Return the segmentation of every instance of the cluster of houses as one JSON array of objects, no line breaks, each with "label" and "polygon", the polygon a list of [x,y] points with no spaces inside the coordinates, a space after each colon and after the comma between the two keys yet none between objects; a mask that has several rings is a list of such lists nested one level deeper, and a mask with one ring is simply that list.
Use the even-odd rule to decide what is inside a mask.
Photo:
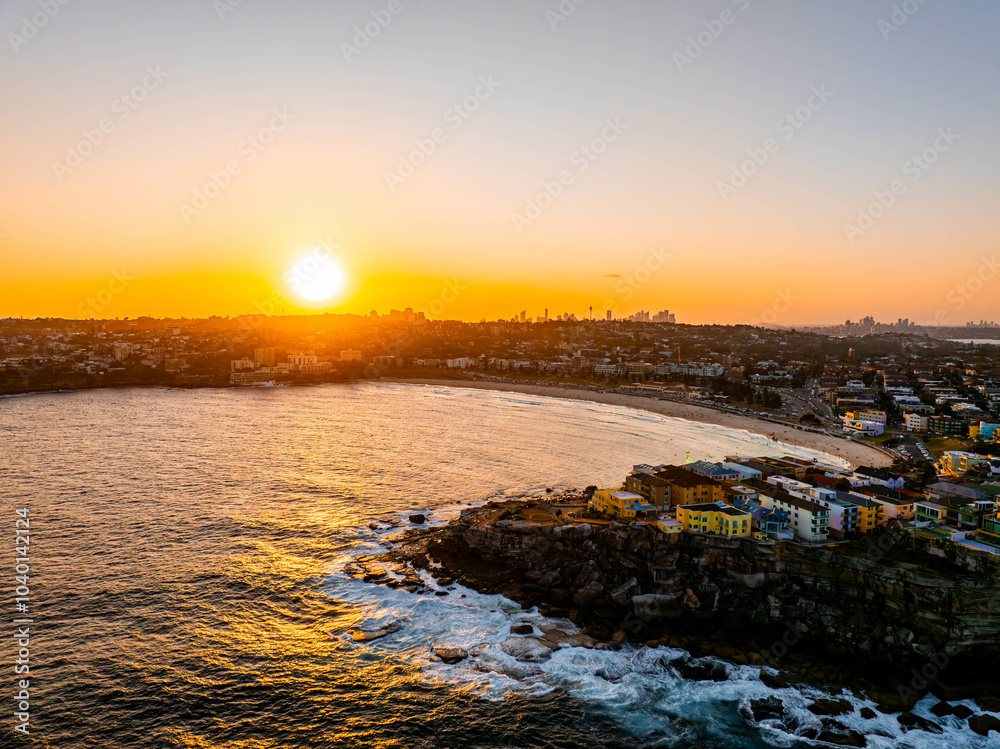
[{"label": "cluster of houses", "polygon": [[928,538],[941,538],[992,553],[1000,553],[1000,469],[977,480],[939,480],[918,492],[906,489],[903,477],[881,468],[861,467],[853,470],[788,456],[776,457],[730,458],[723,462],[696,461],[681,465],[636,465],[621,488],[595,491],[588,509],[614,518],[650,522],[666,534],[686,532],[750,538],[765,542],[791,541],[810,544],[823,544],[882,531],[888,524]]}]

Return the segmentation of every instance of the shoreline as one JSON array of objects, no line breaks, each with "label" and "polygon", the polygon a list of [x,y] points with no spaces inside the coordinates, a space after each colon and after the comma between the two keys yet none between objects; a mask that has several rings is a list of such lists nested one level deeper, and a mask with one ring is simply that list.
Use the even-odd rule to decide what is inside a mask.
[{"label": "shoreline", "polygon": [[[762,420],[753,417],[721,411],[703,406],[642,396],[581,389],[563,385],[536,385],[528,383],[511,383],[453,379],[425,378],[384,377],[379,379],[306,383],[281,383],[288,386],[311,386],[329,384],[356,384],[360,382],[389,382],[398,384],[481,389],[571,400],[582,400],[600,404],[615,405],[649,412],[664,416],[740,430],[780,442],[825,453],[844,460],[853,468],[863,465],[886,468],[893,462],[887,455],[870,445]],[[177,390],[212,389],[231,389],[235,386],[194,383],[171,384],[161,383],[116,384],[93,387],[36,389],[0,394],[0,399],[12,397],[58,393],[73,393],[91,390],[138,388]]]},{"label": "shoreline", "polygon": [[621,406],[655,413],[659,415],[741,430],[787,444],[829,454],[847,461],[853,469],[859,466],[889,467],[892,462],[890,458],[875,447],[862,443],[802,430],[742,415],[719,411],[703,406],[656,399],[644,396],[585,390],[559,385],[546,385],[423,378],[400,378],[384,377],[381,382],[440,387],[457,387],[508,392]]}]

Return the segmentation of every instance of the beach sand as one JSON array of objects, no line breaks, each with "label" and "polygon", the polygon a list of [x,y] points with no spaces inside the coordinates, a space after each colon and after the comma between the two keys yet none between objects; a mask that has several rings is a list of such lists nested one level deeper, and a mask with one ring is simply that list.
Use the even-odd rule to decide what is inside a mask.
[{"label": "beach sand", "polygon": [[885,467],[891,465],[891,459],[879,450],[869,445],[832,436],[805,431],[739,414],[734,414],[696,405],[652,398],[644,396],[585,390],[561,386],[547,386],[524,383],[512,383],[422,378],[383,378],[384,380],[404,384],[422,384],[443,387],[459,387],[514,392],[531,395],[605,403],[648,411],[666,416],[749,431],[784,443],[823,452],[846,460],[852,467],[867,466]]}]

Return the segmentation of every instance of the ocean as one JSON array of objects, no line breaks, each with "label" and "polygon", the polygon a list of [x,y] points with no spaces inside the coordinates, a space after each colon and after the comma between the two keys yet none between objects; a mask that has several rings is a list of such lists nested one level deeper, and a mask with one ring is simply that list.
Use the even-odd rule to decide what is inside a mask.
[{"label": "ocean", "polygon": [[[9,708],[1,746],[212,749],[528,747],[805,747],[794,732],[820,723],[805,707],[822,689],[769,689],[759,681],[759,667],[728,665],[729,681],[684,681],[666,664],[675,651],[628,646],[617,652],[568,648],[541,664],[519,663],[498,648],[515,623],[542,620],[538,612],[457,586],[446,596],[413,594],[363,582],[343,572],[353,558],[384,551],[387,536],[409,526],[408,515],[422,512],[435,524],[489,498],[620,483],[633,465],[754,454],[820,456],[743,432],[613,406],[479,390],[374,383],[347,385],[206,390],[127,389],[27,395],[0,399],[0,483],[12,538],[15,508],[28,508],[31,522],[32,703],[30,739],[12,734]],[[893,716],[860,717],[864,698],[850,696],[856,709],[842,721],[868,736],[869,747],[1000,747],[1000,737],[979,738],[955,718],[935,718],[928,697],[915,711],[941,725],[943,734],[903,730]],[[749,699],[777,695],[798,728],[748,721],[739,712]],[[356,644],[346,632],[353,627],[371,629],[392,623],[402,629],[382,639]],[[451,667],[431,658],[434,646],[465,647],[476,655]],[[11,636],[3,637],[4,698],[13,693]]]}]

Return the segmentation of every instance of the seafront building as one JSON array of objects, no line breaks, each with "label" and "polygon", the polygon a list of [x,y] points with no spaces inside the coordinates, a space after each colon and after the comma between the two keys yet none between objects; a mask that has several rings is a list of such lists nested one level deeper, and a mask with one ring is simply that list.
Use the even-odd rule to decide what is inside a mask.
[{"label": "seafront building", "polygon": [[641,496],[626,491],[614,490],[597,490],[590,502],[590,509],[620,519],[653,518],[657,516],[655,507],[645,502]]},{"label": "seafront building", "polygon": [[809,542],[817,542],[826,541],[829,536],[829,521],[830,511],[825,507],[813,501],[792,495],[786,492],[777,490],[769,494],[761,493],[760,498],[761,505],[768,509],[776,509],[785,511],[788,515],[788,526],[795,531],[796,538]]},{"label": "seafront building", "polygon": [[687,531],[729,536],[750,536],[752,528],[752,519],[749,513],[721,502],[682,505],[677,507],[677,520]]},{"label": "seafront building", "polygon": [[589,507],[606,518],[649,523],[666,536],[694,533],[746,539],[751,542],[833,545],[871,534],[905,531],[944,543],[958,543],[981,552],[1000,554],[1000,472],[990,472],[1000,460],[956,451],[947,458],[964,475],[930,483],[918,491],[905,488],[905,478],[886,469],[863,467],[852,470],[790,457],[731,457],[721,464],[704,461],[682,465],[636,465],[621,489],[596,491]]}]

